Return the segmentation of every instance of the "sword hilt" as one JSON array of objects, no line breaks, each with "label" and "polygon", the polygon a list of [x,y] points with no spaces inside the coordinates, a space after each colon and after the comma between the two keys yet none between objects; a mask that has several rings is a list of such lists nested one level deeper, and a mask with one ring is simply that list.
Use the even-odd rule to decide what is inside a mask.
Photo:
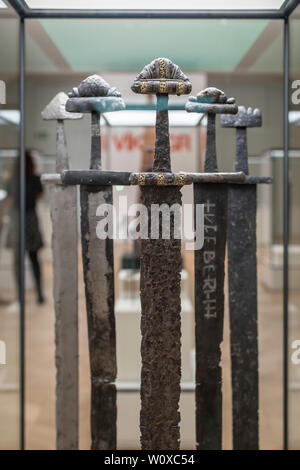
[{"label": "sword hilt", "polygon": [[103,78],[97,75],[92,75],[83,80],[78,87],[73,88],[72,92],[69,93],[69,98],[66,104],[66,110],[72,112],[91,113],[91,150],[90,169],[101,170],[101,145],[100,122],[101,113],[116,111],[124,109],[125,105],[121,97],[121,94],[115,88],[110,86]]},{"label": "sword hilt", "polygon": [[198,93],[196,97],[191,96],[186,104],[186,111],[188,112],[207,113],[207,135],[206,152],[204,168],[204,172],[217,172],[218,170],[216,148],[216,133],[215,128],[216,114],[235,114],[239,111],[234,98],[227,98],[224,92],[214,87],[209,87]]},{"label": "sword hilt", "polygon": [[227,115],[228,116],[222,115],[220,122],[222,127],[232,128],[236,128],[236,154],[235,171],[243,171],[247,175],[249,174],[248,163],[247,133],[247,127],[262,127],[262,118],[261,111],[258,109],[247,108],[244,106],[239,106],[237,114],[233,116]]},{"label": "sword hilt", "polygon": [[155,94],[157,97],[156,120],[156,137],[153,170],[155,172],[171,172],[170,151],[169,126],[168,111],[168,95],[171,94],[181,95],[190,93],[192,87],[190,82],[186,76],[176,64],[166,58],[157,58],[147,65],[136,78],[131,88],[135,93],[144,94]]},{"label": "sword hilt", "polygon": [[65,107],[68,97],[64,92],[60,92],[50,102],[41,113],[43,120],[57,120],[56,141],[56,172],[59,173],[69,168],[69,162],[66,139],[65,135],[64,126],[64,120],[73,120],[80,119],[84,116],[82,114],[74,113],[70,113],[66,111]]}]

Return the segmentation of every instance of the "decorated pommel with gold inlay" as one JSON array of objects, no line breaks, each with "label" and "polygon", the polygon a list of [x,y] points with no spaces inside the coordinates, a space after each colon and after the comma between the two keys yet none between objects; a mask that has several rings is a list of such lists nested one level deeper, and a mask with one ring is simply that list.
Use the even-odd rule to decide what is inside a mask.
[{"label": "decorated pommel with gold inlay", "polygon": [[178,65],[175,64],[167,58],[158,58],[153,60],[150,64],[146,65],[143,69],[137,76],[131,88],[133,92],[141,94],[164,94],[168,95],[171,94],[176,95],[189,94],[192,89],[191,83],[185,74],[181,70]]}]

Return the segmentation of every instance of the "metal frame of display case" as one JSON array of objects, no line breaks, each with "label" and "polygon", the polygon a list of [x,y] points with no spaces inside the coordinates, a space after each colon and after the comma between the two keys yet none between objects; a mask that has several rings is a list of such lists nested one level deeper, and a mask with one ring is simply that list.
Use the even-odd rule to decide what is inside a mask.
[{"label": "metal frame of display case", "polygon": [[281,20],[284,24],[284,61],[283,65],[284,81],[283,131],[284,139],[284,184],[283,193],[284,215],[284,238],[283,242],[284,248],[283,309],[283,356],[284,362],[283,379],[283,444],[284,450],[288,449],[288,365],[289,361],[288,346],[288,337],[289,271],[288,258],[289,236],[289,125],[288,117],[289,107],[289,55],[290,51],[289,36],[289,17],[299,4],[300,0],[286,0],[280,9],[260,10],[98,10],[32,9],[27,6],[25,0],[6,0],[19,16],[20,20],[19,53],[20,80],[19,84],[20,100],[20,114],[21,118],[20,127],[20,306],[20,342],[21,356],[20,361],[21,375],[20,379],[21,395],[21,426],[20,445],[21,449],[25,449],[25,311],[25,289],[24,270],[25,248],[25,112],[25,20],[31,18],[41,19],[100,18],[123,19],[135,18],[204,19],[258,19]]}]

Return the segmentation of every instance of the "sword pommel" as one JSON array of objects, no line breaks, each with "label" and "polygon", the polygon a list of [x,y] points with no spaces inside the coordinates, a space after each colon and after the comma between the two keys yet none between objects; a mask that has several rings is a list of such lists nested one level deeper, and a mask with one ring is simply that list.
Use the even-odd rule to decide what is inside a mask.
[{"label": "sword pommel", "polygon": [[78,87],[73,88],[72,92],[68,93],[69,98],[66,104],[66,110],[72,113],[76,112],[89,113],[95,113],[99,114],[101,113],[118,111],[126,108],[120,92],[115,87],[111,87],[103,78],[98,75],[92,75],[83,80]]},{"label": "sword pommel", "polygon": [[222,127],[238,128],[239,127],[262,127],[262,115],[260,110],[256,108],[253,110],[250,106],[247,110],[245,106],[238,106],[238,113],[234,115],[222,115],[220,119],[220,123]]},{"label": "sword pommel", "polygon": [[101,148],[100,125],[100,114],[103,113],[117,111],[125,109],[125,104],[120,93],[115,88],[110,86],[103,78],[98,75],[92,75],[83,80],[78,87],[73,88],[72,92],[69,93],[69,98],[66,104],[66,110],[70,112],[74,112],[91,113],[91,158],[90,169],[101,170]]},{"label": "sword pommel", "polygon": [[239,106],[237,115],[222,115],[220,121],[221,126],[227,128],[236,128],[236,154],[235,171],[243,171],[247,176],[249,172],[248,165],[247,131],[248,127],[262,127],[262,115],[259,109],[253,109],[249,107],[247,110],[245,106]]},{"label": "sword pommel", "polygon": [[122,97],[115,87],[111,87],[101,76],[95,74],[88,77],[81,82],[78,87],[74,87],[71,92],[67,93],[70,98],[77,97],[90,97],[94,96],[96,97],[103,96],[107,96]]},{"label": "sword pommel", "polygon": [[65,107],[68,100],[68,96],[63,92],[59,92],[50,102],[44,109],[41,113],[43,120],[64,120],[69,119],[73,120],[80,119],[84,116],[79,113],[71,113],[66,111]]},{"label": "sword pommel", "polygon": [[172,94],[181,95],[190,93],[192,89],[191,83],[186,75],[181,70],[178,65],[175,64],[170,60],[166,58],[158,58],[153,60],[150,64],[146,65],[143,69],[137,76],[131,88],[133,92],[141,94],[163,94],[167,95]]},{"label": "sword pommel", "polygon": [[50,102],[44,109],[41,113],[42,118],[45,120],[57,120],[56,145],[56,169],[58,173],[65,169],[69,169],[69,159],[68,157],[67,146],[64,128],[64,120],[73,120],[80,119],[84,116],[80,113],[75,112],[75,113],[68,112],[65,108],[68,97],[64,92],[59,92]]},{"label": "sword pommel", "polygon": [[235,102],[235,98],[228,98],[223,91],[218,89],[214,87],[209,87],[197,93],[196,97],[193,96],[189,97],[188,101],[185,107],[187,112],[192,112],[212,114],[235,114],[238,112],[238,108]]}]

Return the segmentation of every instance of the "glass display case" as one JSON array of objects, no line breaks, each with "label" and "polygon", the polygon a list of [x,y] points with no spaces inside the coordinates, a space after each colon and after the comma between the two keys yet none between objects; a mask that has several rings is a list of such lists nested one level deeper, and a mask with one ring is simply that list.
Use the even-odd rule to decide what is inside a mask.
[{"label": "glass display case", "polygon": [[[300,304],[298,290],[300,259],[299,193],[298,174],[300,160],[299,103],[291,101],[299,83],[299,60],[300,8],[295,0],[234,1],[186,2],[185,9],[177,9],[168,1],[152,2],[151,8],[135,1],[128,2],[125,11],[119,1],[102,2],[102,7],[95,1],[0,0],[0,338],[0,353],[6,351],[6,364],[0,364],[0,449],[24,448],[26,422],[26,448],[55,448],[55,378],[51,251],[51,230],[48,189],[37,205],[44,241],[41,260],[46,296],[46,304],[37,306],[33,294],[33,284],[24,243],[19,243],[25,232],[24,201],[19,212],[19,204],[25,192],[25,148],[36,151],[36,173],[53,173],[55,166],[55,124],[41,120],[40,112],[59,91],[69,92],[89,74],[98,73],[119,90],[128,106],[126,111],[108,115],[103,125],[103,165],[106,170],[138,171],[149,164],[153,151],[153,105],[144,96],[134,96],[129,87],[138,71],[155,57],[169,57],[182,68],[193,84],[193,94],[208,86],[215,86],[235,97],[238,104],[261,108],[264,127],[248,130],[248,142],[251,174],[274,177],[274,186],[258,188],[258,286],[260,385],[260,448],[265,449],[299,448],[299,364],[292,362],[292,355],[297,349]],[[133,449],[138,445],[139,371],[139,291],[138,266],[131,266],[134,244],[115,242],[116,260],[115,266],[118,355],[119,360],[118,427],[120,447]],[[184,358],[182,444],[185,449],[194,446],[193,346],[194,338],[193,321],[194,261],[193,252],[183,252],[184,268],[182,297],[185,313],[183,354]],[[180,106],[170,112],[172,163],[175,171],[202,171],[205,150],[205,121],[183,112],[185,97],[169,101]],[[81,448],[89,447],[89,363],[83,285],[80,281],[79,296]],[[90,124],[86,115],[83,120],[65,124],[72,169],[88,168]],[[229,328],[228,311],[226,307],[222,365],[223,369],[223,448],[231,449],[231,402]],[[217,122],[217,148],[220,170],[233,172],[235,153],[234,130],[222,129]],[[135,188],[114,187],[115,207],[125,193],[133,202],[139,198]],[[20,189],[13,205],[10,181],[14,172],[17,182],[13,187]],[[192,202],[191,188],[184,188],[184,201]]]}]

